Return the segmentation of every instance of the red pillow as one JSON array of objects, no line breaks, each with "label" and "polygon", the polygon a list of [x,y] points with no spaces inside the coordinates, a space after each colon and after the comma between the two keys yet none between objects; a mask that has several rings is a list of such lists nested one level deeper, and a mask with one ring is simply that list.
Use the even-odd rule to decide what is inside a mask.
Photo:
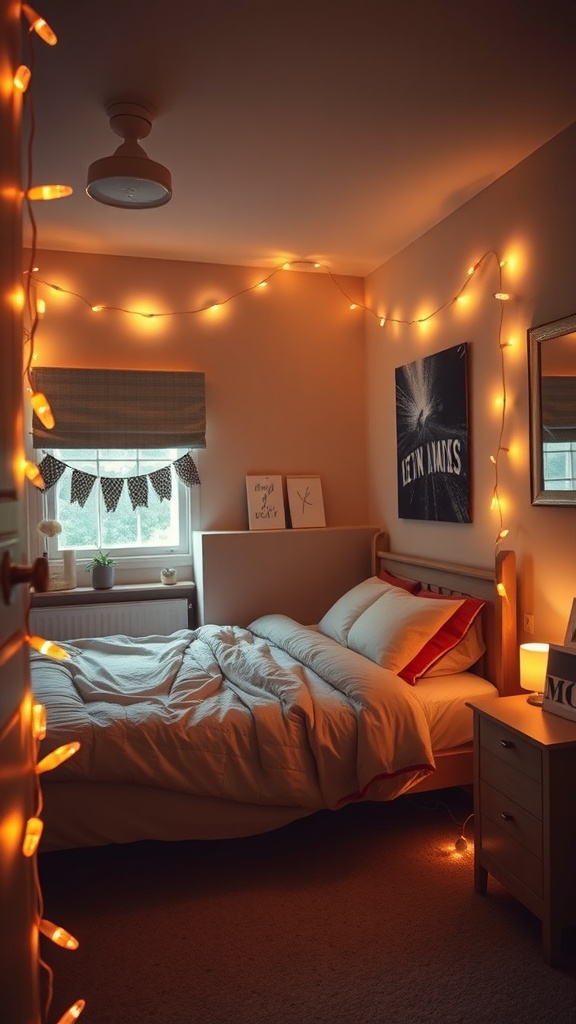
[{"label": "red pillow", "polygon": [[419,591],[421,585],[418,581],[414,581],[403,578],[401,578],[387,572],[386,570],[382,569],[378,575],[379,579],[393,586],[401,588],[413,594]]},{"label": "red pillow", "polygon": [[454,594],[440,594],[428,591],[420,591],[418,597],[440,600],[460,600],[462,603],[431,639],[424,646],[416,656],[398,674],[411,685],[415,685],[418,679],[423,675],[444,655],[460,642],[480,612],[485,603],[481,600]]}]

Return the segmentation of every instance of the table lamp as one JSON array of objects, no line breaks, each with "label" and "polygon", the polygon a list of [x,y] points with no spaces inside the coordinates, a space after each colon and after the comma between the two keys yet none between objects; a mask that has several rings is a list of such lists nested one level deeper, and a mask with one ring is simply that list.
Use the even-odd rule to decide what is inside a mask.
[{"label": "table lamp", "polygon": [[520,645],[520,686],[524,689],[531,691],[526,702],[536,706],[542,706],[545,686],[549,647],[548,643],[527,643]]}]

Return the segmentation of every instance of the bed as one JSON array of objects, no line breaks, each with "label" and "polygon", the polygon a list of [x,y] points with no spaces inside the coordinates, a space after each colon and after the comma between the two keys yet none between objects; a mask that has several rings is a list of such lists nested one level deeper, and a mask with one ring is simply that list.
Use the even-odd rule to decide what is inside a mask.
[{"label": "bed", "polygon": [[409,792],[472,784],[471,712],[466,702],[480,696],[497,697],[518,691],[514,552],[498,551],[493,570],[482,570],[391,553],[384,533],[373,542],[373,575],[345,593],[315,625],[302,624],[284,615],[263,615],[246,627],[211,625],[179,631],[168,636],[77,638],[63,644],[70,656],[61,662],[32,651],[31,676],[34,699],[46,707],[47,733],[40,746],[39,758],[62,744],[80,741],[78,753],[42,777],[43,851],[137,841],[233,838],[268,831],[323,809],[336,810],[354,801],[388,801]]}]

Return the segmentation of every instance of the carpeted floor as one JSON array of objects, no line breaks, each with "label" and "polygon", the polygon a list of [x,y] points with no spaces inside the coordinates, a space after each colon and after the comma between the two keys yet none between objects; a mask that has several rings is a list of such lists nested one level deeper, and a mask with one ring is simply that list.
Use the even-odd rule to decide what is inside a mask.
[{"label": "carpeted floor", "polygon": [[[540,949],[540,923],[490,878],[487,898],[473,893],[471,850],[457,860],[450,851],[471,808],[467,792],[452,789],[441,793],[405,797],[385,805],[359,805],[305,819],[275,833],[248,839],[209,843],[155,843],[45,854],[39,858],[45,917],[71,931],[81,941],[78,951],[65,951],[42,939],[42,954],[54,971],[54,994],[48,1024],[54,1023],[77,997],[87,999],[81,1024],[309,1024],[576,1024],[576,932],[566,932],[567,967],[556,971],[543,964]],[[472,837],[472,821],[465,834]]]}]

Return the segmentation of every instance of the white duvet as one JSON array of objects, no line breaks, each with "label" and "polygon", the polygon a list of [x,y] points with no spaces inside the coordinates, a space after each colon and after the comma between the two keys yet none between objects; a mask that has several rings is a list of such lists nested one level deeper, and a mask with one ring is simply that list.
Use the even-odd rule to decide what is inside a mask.
[{"label": "white duvet", "polygon": [[64,645],[71,658],[57,662],[32,651],[32,685],[35,698],[46,706],[49,730],[39,756],[68,741],[80,740],[79,752],[44,778],[42,782],[79,781],[137,783],[219,799],[308,809],[335,808],[356,799],[387,800],[399,795],[435,769],[427,718],[411,687],[390,671],[381,668],[333,640],[282,615],[267,615],[252,622],[249,628],[210,625],[165,635],[134,639],[122,636],[80,640]]}]

